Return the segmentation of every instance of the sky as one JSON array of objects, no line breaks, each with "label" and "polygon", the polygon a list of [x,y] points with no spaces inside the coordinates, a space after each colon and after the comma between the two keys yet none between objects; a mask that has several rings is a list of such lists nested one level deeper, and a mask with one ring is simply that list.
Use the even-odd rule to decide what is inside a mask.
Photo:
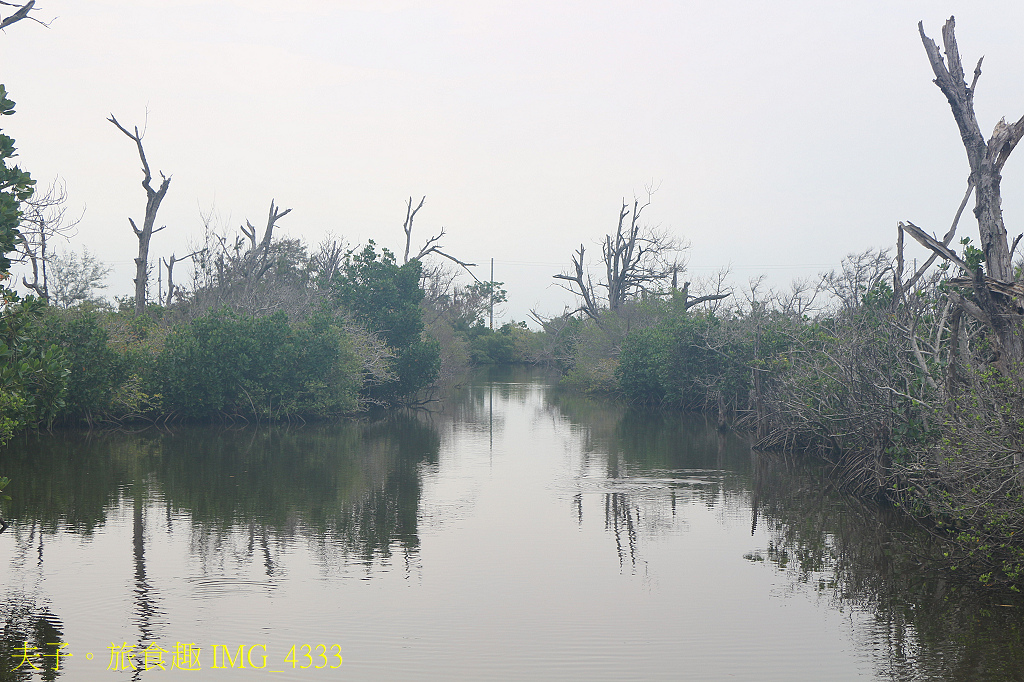
[{"label": "sky", "polygon": [[[264,223],[271,200],[293,212],[280,221],[281,234],[316,244],[330,233],[357,245],[369,239],[400,252],[406,199],[427,196],[413,238],[419,242],[444,227],[444,250],[479,265],[476,276],[487,280],[490,259],[510,298],[498,320],[557,314],[574,299],[553,283],[581,243],[596,254],[601,237],[615,228],[621,202],[657,188],[644,215],[649,223],[689,241],[687,279],[700,280],[727,266],[737,291],[760,274],[776,287],[836,267],[846,254],[893,246],[900,219],[941,235],[947,230],[966,187],[968,163],[948,105],[935,84],[916,26],[940,41],[942,23],[953,14],[966,70],[986,56],[974,103],[983,132],[1024,114],[1024,2],[873,1],[568,1],[262,0],[38,0],[35,15],[50,26],[21,21],[0,34],[0,79],[19,106],[2,124],[17,143],[20,164],[42,185],[59,176],[66,183],[69,213],[84,215],[68,250],[87,248],[112,268],[107,295],[130,295],[138,246],[127,218],[141,222],[146,203],[137,151],[106,117],[143,129],[149,165],[173,177],[158,216],[151,257],[185,256],[202,235],[204,213],[225,229]],[[1011,236],[1024,231],[1024,161],[1011,157],[1003,173],[1003,208]],[[978,238],[968,211],[960,231]],[[915,244],[907,255],[926,256]]]}]

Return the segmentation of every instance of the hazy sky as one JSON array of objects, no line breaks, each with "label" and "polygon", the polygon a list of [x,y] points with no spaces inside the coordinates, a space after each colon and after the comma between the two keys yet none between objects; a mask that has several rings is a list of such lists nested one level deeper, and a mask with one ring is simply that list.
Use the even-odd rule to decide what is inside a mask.
[{"label": "hazy sky", "polygon": [[[917,21],[937,40],[944,20],[955,13],[959,43],[968,71],[986,55],[975,104],[986,135],[999,118],[1024,115],[1024,3],[907,1],[642,2],[332,1],[39,0],[41,19],[54,19],[49,29],[22,21],[0,35],[1,80],[19,106],[3,128],[17,140],[21,163],[43,186],[57,174],[67,182],[71,212],[86,211],[71,248],[87,247],[115,269],[107,294],[130,294],[137,243],[126,218],[142,219],[145,204],[139,161],[131,142],[105,120],[111,112],[125,125],[148,125],[144,142],[151,166],[174,177],[158,218],[151,256],[183,255],[202,232],[201,212],[215,212],[223,226],[263,222],[271,199],[294,211],[282,221],[283,234],[316,244],[328,231],[357,243],[371,238],[398,251],[407,196],[428,197],[416,221],[420,239],[444,226],[448,251],[483,265],[492,257],[510,295],[506,315],[522,320],[530,308],[556,314],[571,298],[550,284],[581,242],[596,252],[598,239],[615,226],[620,201],[657,185],[648,219],[690,241],[690,279],[730,265],[737,283],[766,272],[777,285],[833,267],[846,253],[893,244],[898,220],[909,220],[938,234],[946,231],[966,186],[968,165],[949,107],[935,84],[917,32]],[[1003,174],[1004,209],[1011,234],[1024,231],[1024,160],[1011,159]],[[962,225],[978,237],[968,212]]]}]

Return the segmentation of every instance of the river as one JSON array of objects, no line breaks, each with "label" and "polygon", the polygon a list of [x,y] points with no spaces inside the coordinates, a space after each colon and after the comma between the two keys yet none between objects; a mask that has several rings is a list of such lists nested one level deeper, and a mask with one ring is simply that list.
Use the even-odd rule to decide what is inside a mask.
[{"label": "river", "polygon": [[17,440],[0,455],[0,472],[13,479],[4,511],[12,526],[0,536],[0,612],[6,621],[0,646],[0,680],[707,680],[1024,680],[1024,601],[953,582],[928,559],[941,549],[928,534],[891,511],[849,498],[832,489],[823,468],[753,451],[741,434],[723,434],[699,417],[639,412],[558,391],[540,372],[496,369],[434,409],[351,423],[260,427],[241,424],[127,432],[62,432]]}]

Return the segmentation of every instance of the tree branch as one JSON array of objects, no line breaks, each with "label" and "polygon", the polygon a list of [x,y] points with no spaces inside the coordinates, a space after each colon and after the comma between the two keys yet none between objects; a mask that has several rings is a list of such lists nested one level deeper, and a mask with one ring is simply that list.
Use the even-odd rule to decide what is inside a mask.
[{"label": "tree branch", "polygon": [[[425,194],[415,209],[412,208],[412,196],[409,197],[407,205],[407,216],[403,225],[403,229],[406,236],[406,241],[403,264],[408,262],[411,242],[411,237],[413,226],[414,217],[423,206],[425,201]],[[424,247],[429,246],[430,241]],[[440,239],[440,234],[436,239]],[[423,248],[420,253],[423,254]]]},{"label": "tree branch", "polygon": [[48,28],[50,24],[29,16],[29,12],[34,10],[35,0],[32,0],[22,5],[16,3],[4,2],[0,2],[0,4],[13,7],[20,7],[16,12],[0,21],[0,30],[16,22],[27,18]]},{"label": "tree branch", "polygon": [[900,222],[899,227],[911,235],[917,241],[922,245],[945,259],[954,263],[967,272],[971,272],[971,268],[951,250],[945,244],[926,234],[923,230],[912,223],[908,222],[904,223]]}]

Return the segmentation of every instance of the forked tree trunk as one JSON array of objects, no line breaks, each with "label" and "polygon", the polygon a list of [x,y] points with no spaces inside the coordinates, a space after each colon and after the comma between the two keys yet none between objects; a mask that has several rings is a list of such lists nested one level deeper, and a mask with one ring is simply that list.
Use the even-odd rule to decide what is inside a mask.
[{"label": "forked tree trunk", "polygon": [[[980,76],[982,59],[977,62],[971,85],[967,85],[954,33],[954,18],[950,17],[942,29],[945,62],[936,43],[924,34],[923,23],[919,23],[919,32],[935,76],[934,81],[948,100],[966,151],[971,171],[970,180],[975,190],[976,204],[974,212],[978,221],[980,241],[989,278],[1005,285],[1014,283],[1011,250],[1002,216],[1000,190],[1001,170],[1008,156],[1024,134],[1024,117],[1011,125],[1000,119],[987,143],[981,132],[973,107],[975,87]],[[1012,371],[1024,358],[1024,343],[1021,332],[1021,317],[1015,297],[1005,293],[1006,287],[993,288],[980,271],[973,273],[972,286],[975,305],[964,307],[965,311],[985,323],[994,334],[999,353],[997,364],[1005,371]],[[921,242],[941,255],[935,245]]]},{"label": "forked tree trunk", "polygon": [[162,181],[159,189],[154,190],[151,184],[152,176],[142,143],[142,137],[136,125],[133,133],[124,128],[112,114],[109,119],[120,131],[135,142],[143,167],[144,177],[142,184],[147,194],[147,203],[142,229],[138,228],[133,220],[129,218],[131,226],[138,239],[139,245],[138,256],[135,260],[137,271],[135,281],[135,308],[137,316],[144,313],[147,297],[148,275],[148,256],[152,235],[166,227],[154,228],[157,211],[168,189],[171,178],[161,173]]}]

